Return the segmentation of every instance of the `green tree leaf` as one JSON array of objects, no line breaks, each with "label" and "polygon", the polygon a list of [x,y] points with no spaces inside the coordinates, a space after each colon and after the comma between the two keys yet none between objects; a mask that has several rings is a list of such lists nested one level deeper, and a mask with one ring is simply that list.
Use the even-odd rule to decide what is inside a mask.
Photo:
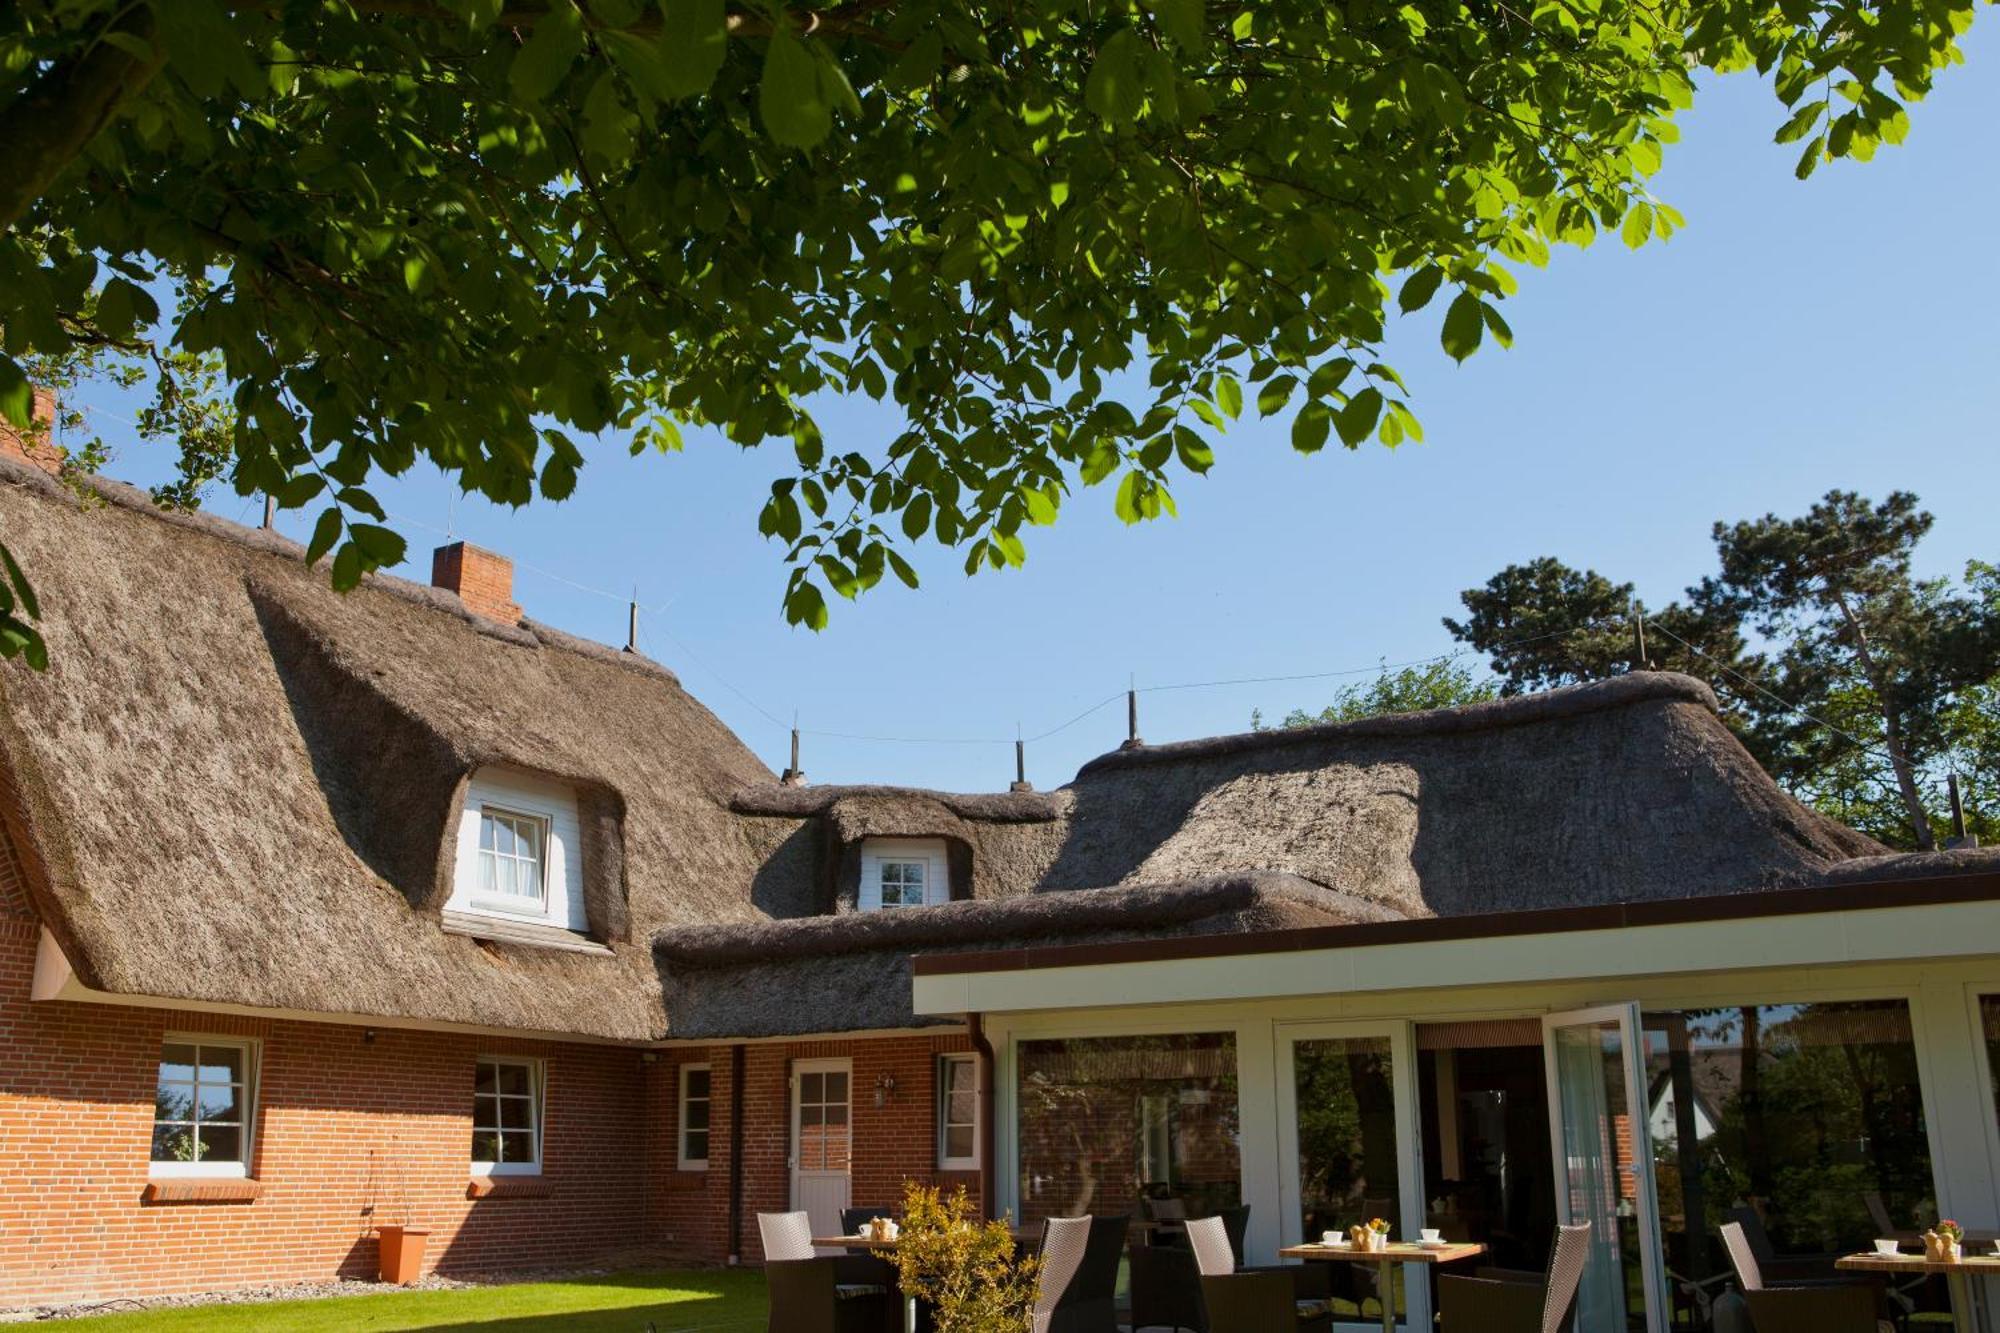
[{"label": "green tree leaf", "polygon": [[1444,276],[1443,268],[1435,265],[1429,265],[1415,272],[1405,281],[1399,295],[1399,308],[1406,313],[1413,312],[1428,304],[1437,291]]},{"label": "green tree leaf", "polygon": [[657,47],[666,78],[667,95],[677,98],[696,96],[709,90],[722,67],[727,55],[727,17],[725,0],[658,0],[663,23]]},{"label": "green tree leaf", "polygon": [[1325,403],[1316,399],[1306,403],[1294,419],[1291,434],[1292,448],[1301,453],[1310,454],[1319,452],[1327,441],[1332,425],[1332,413]]},{"label": "green tree leaf", "polygon": [[551,95],[583,52],[584,38],[581,16],[571,0],[557,0],[534,25],[526,41],[515,55],[508,69],[509,86],[516,99],[526,103],[541,102]]},{"label": "green tree leaf", "polygon": [[1139,62],[1141,44],[1137,33],[1128,27],[1118,30],[1104,43],[1091,67],[1085,83],[1084,96],[1086,107],[1107,122],[1116,125],[1136,120],[1144,104],[1144,87]]},{"label": "green tree leaf", "polygon": [[1205,47],[1206,0],[1149,0],[1149,5],[1161,29],[1183,53],[1198,54]]},{"label": "green tree leaf", "polygon": [[26,430],[32,425],[33,396],[32,385],[19,364],[3,352],[0,352],[0,419],[18,429]]},{"label": "green tree leaf", "polygon": [[1383,407],[1383,396],[1379,389],[1370,386],[1354,394],[1335,416],[1335,426],[1344,444],[1350,448],[1355,448],[1365,441],[1374,430]]},{"label": "green tree leaf", "polygon": [[781,27],[771,37],[759,89],[759,109],[767,132],[778,143],[807,149],[824,141],[832,127],[831,107],[823,89],[818,62],[806,45]]},{"label": "green tree leaf", "polygon": [[1441,339],[1444,350],[1456,360],[1462,362],[1476,351],[1482,339],[1484,324],[1481,300],[1470,291],[1462,291],[1454,300],[1449,308],[1442,328]]}]

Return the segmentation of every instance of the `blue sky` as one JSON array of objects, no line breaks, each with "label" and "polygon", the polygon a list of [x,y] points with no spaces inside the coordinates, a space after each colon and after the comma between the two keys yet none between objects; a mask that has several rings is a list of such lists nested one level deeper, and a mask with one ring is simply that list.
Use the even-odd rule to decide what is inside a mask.
[{"label": "blue sky", "polygon": [[[1991,129],[2000,123],[2000,23],[1986,16],[1968,39],[1968,65],[1914,112],[1911,140],[1866,165],[1836,163],[1802,184],[1791,175],[1797,149],[1770,143],[1781,112],[1750,76],[1709,82],[1655,186],[1690,224],[1667,245],[1562,252],[1504,307],[1518,341],[1455,366],[1436,349],[1434,309],[1395,329],[1389,346],[1427,428],[1426,444],[1302,458],[1289,450],[1286,420],[1239,423],[1220,447],[1215,471],[1177,487],[1180,518],[1128,529],[1113,517],[1108,486],[1073,495],[1057,527],[1032,532],[1027,569],[966,579],[953,552],[921,551],[922,590],[886,583],[815,634],[783,624],[781,550],[757,537],[755,514],[790,450],[741,451],[716,436],[692,434],[683,455],[632,460],[614,438],[598,445],[573,500],[513,512],[461,497],[432,470],[375,485],[410,542],[416,579],[446,530],[517,559],[516,596],[531,616],[597,639],[622,644],[630,591],[645,605],[641,643],[777,768],[793,710],[808,733],[803,764],[813,781],[885,781],[984,791],[1007,783],[1016,728],[1037,737],[1135,681],[1142,687],[1371,668],[1452,650],[1439,619],[1503,564],[1548,553],[1629,581],[1657,605],[1711,568],[1713,521],[1801,510],[1830,488],[1915,490],[1938,519],[1922,556],[1926,573],[1955,573],[1969,557],[2000,559],[2000,226],[2000,181]],[[1245,729],[1251,712],[1320,706],[1341,680],[1164,690],[1141,696],[1142,734],[1156,741]],[[1124,736],[1119,702],[1029,746],[1029,778],[1051,788]],[[836,404],[821,420],[833,447],[879,447],[891,427],[877,406]],[[128,443],[109,471],[143,483],[172,469],[167,450]],[[217,514],[255,522],[254,506],[221,489],[208,502]],[[114,444],[131,433],[108,398],[96,424]],[[917,744],[843,737],[942,737]]]}]

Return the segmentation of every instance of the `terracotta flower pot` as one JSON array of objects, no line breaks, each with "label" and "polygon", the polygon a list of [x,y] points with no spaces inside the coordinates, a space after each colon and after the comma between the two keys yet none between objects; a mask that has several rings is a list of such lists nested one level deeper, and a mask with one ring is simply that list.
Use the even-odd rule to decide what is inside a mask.
[{"label": "terracotta flower pot", "polygon": [[422,1274],[422,1263],[429,1229],[390,1224],[378,1227],[379,1256],[378,1265],[380,1280],[406,1286],[417,1281]]}]

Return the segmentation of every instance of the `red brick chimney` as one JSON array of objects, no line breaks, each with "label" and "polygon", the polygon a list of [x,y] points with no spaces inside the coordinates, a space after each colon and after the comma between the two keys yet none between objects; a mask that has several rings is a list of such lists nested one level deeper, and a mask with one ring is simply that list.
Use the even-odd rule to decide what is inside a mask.
[{"label": "red brick chimney", "polygon": [[456,593],[469,611],[512,627],[522,618],[521,608],[512,601],[512,563],[509,559],[465,542],[456,542],[434,550],[432,580],[433,586]]},{"label": "red brick chimney", "polygon": [[65,455],[64,451],[53,442],[53,429],[56,418],[57,400],[53,390],[38,388],[33,391],[31,418],[33,424],[25,433],[0,419],[0,457],[30,464],[52,475],[60,474]]}]

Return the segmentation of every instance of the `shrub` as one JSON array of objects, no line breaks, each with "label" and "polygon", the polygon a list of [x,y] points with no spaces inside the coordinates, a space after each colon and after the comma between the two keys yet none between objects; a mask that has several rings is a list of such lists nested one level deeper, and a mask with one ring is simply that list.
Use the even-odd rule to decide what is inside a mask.
[{"label": "shrub", "polygon": [[1017,1257],[1012,1233],[1004,1221],[978,1222],[974,1207],[962,1185],[946,1195],[936,1188],[909,1181],[905,1187],[901,1227],[896,1257],[903,1291],[934,1306],[937,1333],[1028,1333],[1037,1292],[1037,1260],[1032,1256]]}]

